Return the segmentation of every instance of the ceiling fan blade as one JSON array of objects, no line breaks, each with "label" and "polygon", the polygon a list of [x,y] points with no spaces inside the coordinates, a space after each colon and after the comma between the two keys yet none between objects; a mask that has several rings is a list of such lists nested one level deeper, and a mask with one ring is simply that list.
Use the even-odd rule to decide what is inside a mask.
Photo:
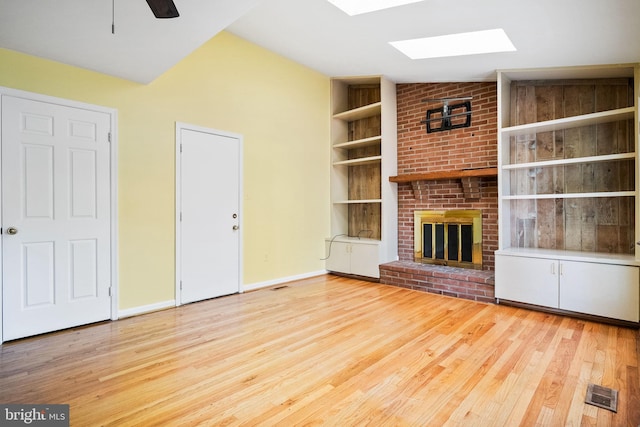
[{"label": "ceiling fan blade", "polygon": [[174,18],[179,16],[179,14],[173,0],[146,0],[153,13],[156,18]]}]

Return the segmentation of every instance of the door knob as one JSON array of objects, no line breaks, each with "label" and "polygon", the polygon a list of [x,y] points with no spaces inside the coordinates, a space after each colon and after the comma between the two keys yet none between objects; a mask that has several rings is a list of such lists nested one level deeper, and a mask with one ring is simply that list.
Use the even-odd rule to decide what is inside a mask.
[{"label": "door knob", "polygon": [[239,228],[239,226],[237,225],[235,225],[231,228],[234,230],[238,230]]},{"label": "door knob", "polygon": [[8,235],[14,235],[18,233],[18,232],[17,228],[13,227],[8,227],[6,231]]}]

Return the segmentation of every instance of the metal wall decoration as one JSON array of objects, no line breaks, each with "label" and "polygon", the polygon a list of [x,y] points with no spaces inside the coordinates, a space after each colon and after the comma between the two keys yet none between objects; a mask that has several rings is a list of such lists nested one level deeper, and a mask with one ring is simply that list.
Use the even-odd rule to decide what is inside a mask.
[{"label": "metal wall decoration", "polygon": [[[472,97],[461,97],[459,98],[426,99],[421,102],[442,102],[442,107],[434,109],[427,109],[425,120],[419,123],[426,123],[426,129],[427,133],[437,132],[467,127],[471,126],[471,101]],[[449,104],[453,101],[462,101],[455,104]]]}]

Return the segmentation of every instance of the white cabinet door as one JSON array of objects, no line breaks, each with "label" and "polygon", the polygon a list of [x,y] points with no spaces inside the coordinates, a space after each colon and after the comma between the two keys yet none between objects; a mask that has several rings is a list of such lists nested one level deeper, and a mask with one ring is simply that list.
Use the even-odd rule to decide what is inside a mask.
[{"label": "white cabinet door", "polygon": [[326,270],[375,278],[379,278],[380,246],[379,242],[353,242],[335,241],[331,242],[327,239],[326,244],[328,257],[326,260]]},{"label": "white cabinet door", "polygon": [[640,300],[639,295],[640,284],[638,267],[631,266],[562,261],[560,267],[560,308],[562,309],[635,322],[639,321]]},{"label": "white cabinet door", "polygon": [[495,255],[495,294],[496,298],[521,302],[543,306],[557,308],[559,299],[558,280],[558,261],[553,260],[512,256]]},{"label": "white cabinet door", "polygon": [[561,309],[569,311],[635,322],[640,322],[640,269],[636,266],[558,260],[502,255],[496,255],[495,265],[496,271],[495,293],[496,298]]},{"label": "white cabinet door", "polygon": [[351,270],[350,251],[350,244],[345,242],[335,241],[332,242],[327,239],[326,246],[327,255],[326,264],[326,269],[330,271],[340,272],[349,274]]},{"label": "white cabinet door", "polygon": [[355,244],[351,244],[351,273],[353,274],[370,277],[379,278],[379,244],[371,244],[367,243],[359,244],[353,243]]}]

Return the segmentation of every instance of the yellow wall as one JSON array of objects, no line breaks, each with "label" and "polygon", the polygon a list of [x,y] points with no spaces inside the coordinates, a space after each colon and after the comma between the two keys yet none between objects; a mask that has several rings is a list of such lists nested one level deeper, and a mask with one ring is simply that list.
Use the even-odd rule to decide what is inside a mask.
[{"label": "yellow wall", "polygon": [[244,217],[242,223],[244,234],[244,284],[248,285],[323,270],[324,240],[329,233],[328,141],[329,137],[329,78],[223,31],[149,85],[143,85],[11,51],[0,49],[0,86],[23,90],[115,108],[118,112],[119,246],[120,309],[138,307],[174,299],[174,184],[175,122],[179,121],[244,135]]}]

